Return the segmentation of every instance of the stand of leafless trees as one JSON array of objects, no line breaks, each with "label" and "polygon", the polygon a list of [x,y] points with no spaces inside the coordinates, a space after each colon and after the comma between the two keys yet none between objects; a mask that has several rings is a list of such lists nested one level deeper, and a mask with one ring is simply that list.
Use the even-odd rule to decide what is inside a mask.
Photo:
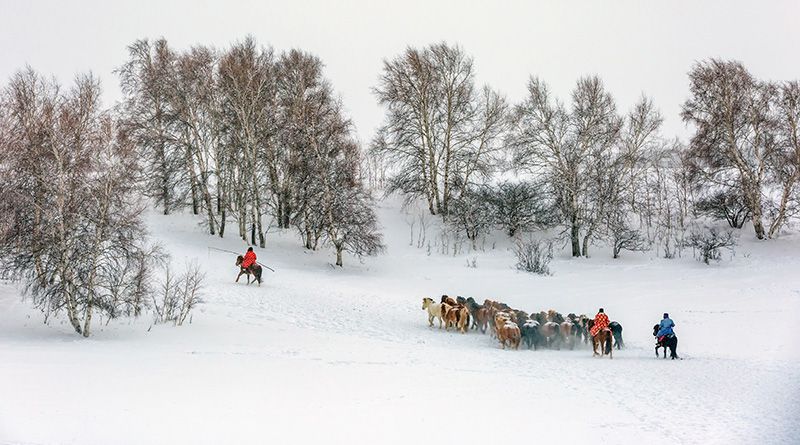
[{"label": "stand of leafless trees", "polygon": [[210,233],[224,236],[228,220],[236,223],[236,235],[253,245],[265,247],[267,227],[272,223],[283,229],[295,228],[306,249],[316,250],[320,245],[330,246],[336,254],[336,264],[342,266],[342,252],[348,251],[356,255],[373,255],[383,248],[372,206],[372,198],[363,184],[362,155],[351,124],[330,84],[323,76],[323,63],[315,56],[295,49],[276,56],[272,49],[261,47],[250,37],[223,50],[198,45],[183,53],[172,49],[165,40],[140,40],[129,46],[129,60],[118,70],[126,97],[124,109],[126,127],[148,174],[147,194],[156,200],[165,214],[177,208],[186,207],[202,217]]},{"label": "stand of leafless trees", "polygon": [[[542,228],[559,227],[574,256],[588,256],[590,245],[600,242],[610,247],[615,259],[624,251],[653,250],[667,258],[681,255],[693,223],[721,221],[737,229],[751,222],[757,238],[772,238],[800,212],[798,186],[800,179],[800,82],[770,83],[753,78],[739,62],[712,60],[699,63],[689,73],[690,95],[683,107],[682,118],[696,129],[687,145],[661,134],[663,118],[652,100],[644,96],[625,114],[618,112],[615,100],[596,75],[579,79],[567,102],[555,97],[543,80],[532,77],[524,101],[511,108],[488,87],[476,93],[472,60],[461,48],[441,43],[420,49],[410,48],[396,58],[386,60],[375,94],[386,111],[385,122],[372,144],[372,162],[382,161],[381,173],[388,176],[387,192],[401,192],[408,202],[416,199],[426,203],[430,213],[443,216],[448,240],[466,237],[476,249],[476,240],[493,229],[502,229],[511,237]],[[496,183],[497,173],[513,170],[520,180]]]},{"label": "stand of leafless trees", "polygon": [[26,68],[15,75],[0,93],[0,208],[0,265],[4,273],[15,279],[24,280],[35,305],[43,311],[46,317],[64,312],[75,331],[84,336],[90,336],[94,314],[99,314],[112,318],[122,315],[138,315],[151,289],[151,272],[158,254],[157,249],[147,245],[140,214],[142,207],[135,189],[139,172],[136,148],[120,129],[113,113],[100,109],[100,85],[92,76],[78,76],[71,87],[67,88]]},{"label": "stand of leafless trees", "polygon": [[[683,106],[682,118],[697,128],[686,154],[696,186],[734,197],[715,204],[725,214],[734,213],[726,217],[733,226],[741,225],[742,213],[749,215],[757,239],[776,237],[788,217],[796,215],[798,208],[797,185],[800,178],[800,134],[797,129],[800,116],[800,85],[797,81],[780,83],[766,82],[754,78],[741,63],[713,59],[696,64],[690,72],[690,97]],[[741,204],[734,198],[741,197]]]},{"label": "stand of leafless trees", "polygon": [[[153,306],[159,315],[159,307],[150,304],[157,290],[158,270],[169,259],[158,246],[149,244],[141,214],[145,205],[140,192],[143,179],[154,165],[140,163],[138,148],[120,124],[120,118],[114,111],[101,109],[99,82],[90,75],[78,76],[69,89],[29,68],[16,73],[0,92],[0,200],[0,273],[5,277],[23,282],[34,305],[42,311],[46,320],[64,313],[75,332],[86,337],[90,336],[97,316],[109,319],[125,316],[137,317]],[[168,285],[180,285],[174,321],[180,325],[199,301],[201,283],[199,271],[195,269],[176,280],[167,278]]]}]

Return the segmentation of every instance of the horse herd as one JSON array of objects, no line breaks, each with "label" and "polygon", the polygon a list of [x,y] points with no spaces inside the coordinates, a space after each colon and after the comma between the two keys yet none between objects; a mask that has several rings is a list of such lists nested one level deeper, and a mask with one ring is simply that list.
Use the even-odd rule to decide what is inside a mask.
[{"label": "horse herd", "polygon": [[595,356],[609,355],[613,359],[613,345],[618,349],[624,347],[621,324],[615,321],[610,322],[608,329],[603,330],[594,337],[589,334],[595,320],[584,315],[569,314],[565,317],[554,310],[537,312],[529,314],[524,311],[512,308],[504,303],[486,299],[483,304],[477,303],[472,297],[466,298],[443,295],[438,303],[430,297],[423,298],[422,309],[427,311],[429,326],[434,327],[434,320],[439,320],[439,328],[443,327],[448,332],[451,327],[463,334],[472,329],[484,333],[489,331],[491,336],[497,339],[503,349],[507,347],[517,349],[522,345],[526,348],[535,350],[541,348],[557,349],[566,348],[573,349],[577,346],[592,344]]}]

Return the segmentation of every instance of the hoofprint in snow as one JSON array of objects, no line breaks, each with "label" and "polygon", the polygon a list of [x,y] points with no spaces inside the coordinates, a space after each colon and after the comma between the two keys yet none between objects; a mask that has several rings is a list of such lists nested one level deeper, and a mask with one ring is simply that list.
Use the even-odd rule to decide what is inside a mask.
[{"label": "hoofprint in snow", "polygon": [[[515,271],[513,255],[503,243],[453,257],[409,246],[409,230],[395,204],[384,202],[380,212],[388,247],[386,255],[362,261],[346,257],[345,269],[333,268],[331,252],[305,252],[292,233],[270,233],[268,248],[258,250],[259,260],[278,270],[266,272],[263,286],[235,284],[235,257],[207,247],[244,251],[243,244],[232,237],[221,239],[204,235],[190,216],[149,216],[152,234],[179,262],[197,260],[206,273],[205,303],[194,314],[192,323],[181,327],[151,326],[149,317],[99,326],[88,340],[71,333],[68,324],[57,319],[46,326],[11,283],[0,284],[0,443],[51,444],[273,443],[281,439],[297,443],[488,443],[503,442],[536,443],[553,440],[592,441],[599,437],[605,443],[800,443],[796,422],[800,415],[800,350],[796,336],[800,308],[800,237],[793,235],[774,242],[743,241],[733,258],[710,267],[686,257],[672,260],[653,258],[653,254],[627,254],[615,261],[600,247],[589,260],[559,255],[551,265],[556,275],[544,278]],[[503,351],[489,335],[448,333],[428,326],[420,298],[444,293],[498,300],[528,312],[551,309],[593,315],[599,306],[624,326],[626,349],[615,353],[613,360],[593,358],[590,350],[560,351]],[[652,328],[666,310],[676,322],[681,362],[654,358]]]}]

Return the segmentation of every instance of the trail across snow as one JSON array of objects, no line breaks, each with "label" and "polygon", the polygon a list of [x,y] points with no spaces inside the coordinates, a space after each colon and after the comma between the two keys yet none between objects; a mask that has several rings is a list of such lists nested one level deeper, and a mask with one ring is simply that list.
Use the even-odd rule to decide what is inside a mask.
[{"label": "trail across snow", "polygon": [[[462,443],[584,441],[600,436],[607,443],[800,443],[800,350],[796,335],[800,304],[800,237],[794,235],[761,244],[744,240],[733,259],[708,267],[689,258],[666,260],[647,254],[628,254],[615,261],[600,247],[590,260],[559,255],[551,265],[556,275],[542,278],[513,270],[514,257],[501,240],[494,249],[452,257],[409,246],[409,230],[392,200],[379,209],[388,247],[386,255],[363,260],[347,257],[344,269],[333,268],[331,252],[304,252],[292,233],[270,233],[267,249],[258,249],[259,260],[275,268],[261,287],[235,284],[234,257],[206,247],[244,251],[241,241],[206,236],[190,216],[149,216],[151,231],[181,266],[184,261],[197,260],[207,275],[206,303],[195,312],[191,325],[150,327],[150,318],[98,325],[92,339],[78,338],[61,319],[46,325],[11,283],[0,283],[0,444],[166,444],[273,443],[280,439],[296,443]],[[626,347],[611,360],[592,358],[590,351],[504,351],[487,335],[449,333],[429,328],[420,298],[444,293],[500,300],[525,311],[552,309],[593,315],[599,306],[623,325]],[[651,328],[666,310],[676,322],[681,362],[654,358]],[[474,257],[477,268],[466,267]]]}]

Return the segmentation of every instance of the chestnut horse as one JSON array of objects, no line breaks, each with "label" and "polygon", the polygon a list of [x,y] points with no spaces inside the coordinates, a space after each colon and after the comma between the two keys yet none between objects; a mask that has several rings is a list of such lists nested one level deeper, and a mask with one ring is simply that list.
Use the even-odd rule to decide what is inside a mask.
[{"label": "chestnut horse", "polygon": [[[613,359],[613,350],[612,345],[613,333],[608,327],[599,331],[596,335],[591,337],[592,338],[593,356],[602,356],[608,354],[610,359]],[[590,319],[586,325],[590,331],[594,324],[594,320]],[[598,347],[600,347],[600,353],[598,353]]]}]

